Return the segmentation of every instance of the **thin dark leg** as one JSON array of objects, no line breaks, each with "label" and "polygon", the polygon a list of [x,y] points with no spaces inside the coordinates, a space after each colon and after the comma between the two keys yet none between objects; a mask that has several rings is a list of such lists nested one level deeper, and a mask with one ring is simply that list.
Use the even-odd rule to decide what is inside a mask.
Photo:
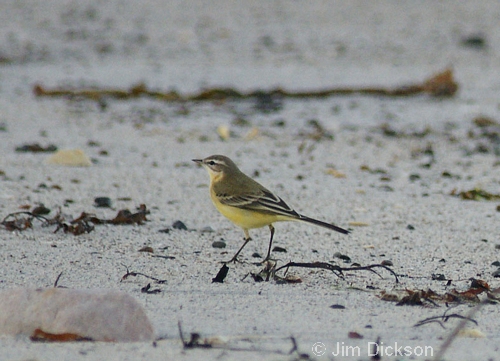
[{"label": "thin dark leg", "polygon": [[232,258],[226,263],[230,263],[235,262],[233,263],[239,262],[237,258],[240,253],[247,244],[248,242],[252,240],[250,237],[246,237],[244,243]]},{"label": "thin dark leg", "polygon": [[268,250],[267,255],[264,261],[264,262],[270,259],[270,255],[272,246],[273,238],[275,230],[275,228],[270,223],[269,228],[271,233],[270,238]]}]

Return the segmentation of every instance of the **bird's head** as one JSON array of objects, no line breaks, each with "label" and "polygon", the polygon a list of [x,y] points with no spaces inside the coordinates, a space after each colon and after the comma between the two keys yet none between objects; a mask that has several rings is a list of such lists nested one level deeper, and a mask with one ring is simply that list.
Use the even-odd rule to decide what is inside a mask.
[{"label": "bird's head", "polygon": [[235,163],[227,157],[222,155],[214,155],[201,159],[193,159],[194,162],[203,166],[208,172],[212,180],[234,172],[238,172],[239,170]]}]

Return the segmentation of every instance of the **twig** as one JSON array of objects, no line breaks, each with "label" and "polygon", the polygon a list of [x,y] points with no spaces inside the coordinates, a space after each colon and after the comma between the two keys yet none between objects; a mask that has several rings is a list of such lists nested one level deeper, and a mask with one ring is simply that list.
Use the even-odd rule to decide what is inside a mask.
[{"label": "twig", "polygon": [[49,221],[47,218],[40,215],[38,215],[28,211],[20,211],[18,212],[11,213],[4,217],[4,218],[0,224],[5,225],[8,218],[17,216],[18,215],[23,214],[27,215],[31,217],[31,219],[35,218],[43,223],[49,223]]},{"label": "twig", "polygon": [[130,272],[128,267],[126,265],[122,264],[126,269],[127,273],[123,276],[122,277],[121,281],[122,281],[131,276],[133,277],[138,276],[142,276],[152,280],[159,284],[163,284],[167,283],[167,280],[158,279],[158,278],[151,276],[138,272]]},{"label": "twig", "polygon": [[63,273],[62,270],[58,275],[54,283],[53,287],[56,288],[58,287],[58,283]]},{"label": "twig", "polygon": [[[484,305],[490,302],[490,296],[482,301],[468,312],[467,316],[463,317],[463,318],[444,341],[433,360],[439,361],[442,360],[444,355],[453,342],[456,338],[459,332],[464,328],[466,323],[470,320],[472,320],[475,315],[480,309]],[[494,297],[494,295],[500,293],[500,287],[488,293]]]},{"label": "twig", "polygon": [[472,322],[477,325],[477,321],[471,318],[457,314],[455,313],[456,314],[446,315],[444,314],[440,316],[435,316],[427,318],[416,323],[413,327],[418,327],[426,324],[435,322],[439,323],[442,328],[446,329],[442,323],[439,319],[443,320],[443,322],[447,322],[449,318],[457,318],[465,320]]},{"label": "twig", "polygon": [[330,270],[338,276],[343,278],[343,272],[350,271],[367,270],[372,272],[376,274],[381,278],[383,277],[372,269],[374,268],[383,268],[390,272],[395,278],[397,283],[399,283],[398,277],[396,273],[391,269],[385,265],[377,264],[370,265],[366,266],[346,267],[342,267],[325,262],[316,262],[308,263],[294,262],[290,262],[276,269],[274,272],[275,273],[282,269],[286,268],[288,270],[289,267],[295,267],[310,268]]}]

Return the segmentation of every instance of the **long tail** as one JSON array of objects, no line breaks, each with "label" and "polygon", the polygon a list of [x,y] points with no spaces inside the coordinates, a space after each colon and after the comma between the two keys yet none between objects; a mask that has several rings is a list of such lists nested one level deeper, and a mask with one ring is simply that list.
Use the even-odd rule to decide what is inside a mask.
[{"label": "long tail", "polygon": [[335,225],[304,216],[300,214],[298,220],[303,221],[320,226],[339,232],[340,233],[347,234],[351,233],[347,230],[342,228]]}]

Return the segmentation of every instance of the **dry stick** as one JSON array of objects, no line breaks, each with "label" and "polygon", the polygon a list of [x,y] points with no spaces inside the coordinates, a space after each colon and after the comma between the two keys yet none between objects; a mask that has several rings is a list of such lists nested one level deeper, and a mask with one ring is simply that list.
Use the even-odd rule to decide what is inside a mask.
[{"label": "dry stick", "polygon": [[443,322],[437,320],[442,319],[445,323],[448,319],[453,318],[458,318],[464,320],[466,320],[472,322],[477,325],[478,324],[476,320],[455,313],[455,314],[446,315],[429,317],[416,323],[413,327],[418,327],[426,324],[435,322],[439,324],[442,328],[446,329],[442,323]]},{"label": "dry stick", "polygon": [[126,269],[127,273],[123,276],[121,280],[123,280],[130,276],[134,276],[132,277],[139,276],[143,276],[150,279],[154,280],[155,282],[159,284],[163,284],[167,283],[167,280],[163,280],[138,272],[130,272],[128,266],[122,264]]},{"label": "dry stick", "polygon": [[329,270],[336,274],[337,276],[342,277],[343,271],[348,271],[367,270],[372,272],[382,278],[383,277],[371,268],[383,268],[390,272],[395,278],[397,283],[399,283],[398,277],[396,273],[391,269],[385,265],[377,264],[370,265],[366,266],[348,267],[344,268],[339,266],[324,262],[301,263],[299,262],[290,262],[276,269],[274,272],[275,273],[282,269],[292,267],[312,268]]},{"label": "dry stick", "polygon": [[20,214],[25,214],[37,219],[43,223],[48,223],[49,221],[47,218],[40,215],[33,214],[32,212],[26,211],[18,211],[20,212],[16,212],[8,214],[0,223],[1,224],[5,224],[6,220],[10,217],[13,217]]},{"label": "dry stick", "polygon": [[295,352],[300,356],[304,356],[298,352],[298,345],[296,340],[294,336],[289,336],[292,343],[292,347],[290,351],[286,352],[279,350],[266,350],[262,349],[250,348],[233,347],[221,345],[215,345],[206,342],[202,343],[199,342],[201,338],[198,333],[191,333],[191,337],[188,342],[185,338],[182,330],[181,321],[178,321],[178,326],[179,336],[183,345],[184,349],[200,348],[209,349],[220,349],[228,351],[258,352],[264,352],[277,354],[282,355],[290,355]]},{"label": "dry stick", "polygon": [[53,287],[56,288],[58,287],[58,283],[63,273],[62,270],[57,277],[54,283]]}]

